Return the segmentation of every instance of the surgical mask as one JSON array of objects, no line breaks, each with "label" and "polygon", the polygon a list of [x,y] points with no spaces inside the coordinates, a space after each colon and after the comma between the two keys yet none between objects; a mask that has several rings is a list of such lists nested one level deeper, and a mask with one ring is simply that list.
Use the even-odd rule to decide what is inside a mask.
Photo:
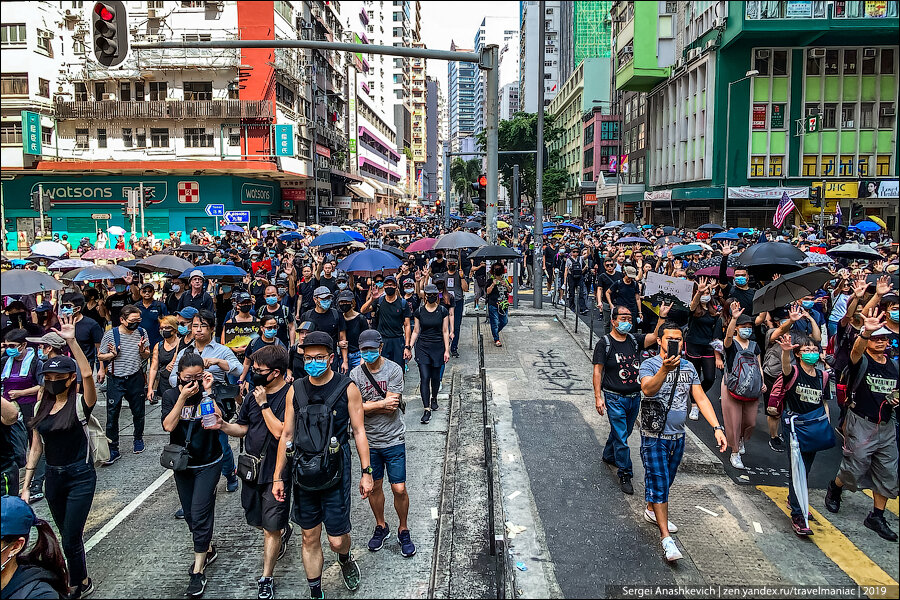
[{"label": "surgical mask", "polygon": [[118,293],[124,292],[127,288],[127,285],[123,284],[116,284],[114,287],[115,291]]},{"label": "surgical mask", "polygon": [[[0,571],[2,571],[6,566],[8,564],[16,557],[16,554],[12,554],[7,558],[8,559],[1,564],[0,565]],[[11,543],[7,548],[13,545]]]},{"label": "surgical mask", "polygon": [[266,304],[270,306],[275,306],[273,305],[277,304],[278,300],[277,296],[267,296],[265,299]]},{"label": "surgical mask", "polygon": [[40,360],[47,360],[48,356],[47,355],[43,350],[44,349],[38,349],[38,356]]},{"label": "surgical mask", "polygon": [[820,354],[817,352],[801,352],[801,360],[809,365],[815,365],[819,360]]},{"label": "surgical mask", "polygon": [[749,279],[745,276],[738,276],[734,278],[734,281],[736,285],[741,286],[747,285]]},{"label": "surgical mask", "polygon": [[414,287],[405,287],[404,289],[404,293],[406,294],[410,294],[414,293],[415,289]]},{"label": "surgical mask", "polygon": [[52,397],[54,397],[66,391],[69,387],[69,383],[68,379],[58,380],[53,380],[45,379],[44,386],[46,392]]},{"label": "surgical mask", "polygon": [[802,304],[803,308],[808,310],[813,308],[814,306],[814,301],[804,300],[803,299]]},{"label": "surgical mask", "polygon": [[339,303],[339,307],[342,313],[346,313],[352,310],[352,303]]},{"label": "surgical mask", "polygon": [[337,285],[338,288],[342,290],[347,288],[348,286],[349,285],[345,282],[338,282]]},{"label": "surgical mask", "polygon": [[239,312],[244,313],[242,314],[247,314],[249,313],[251,309],[251,305],[239,305]]},{"label": "surgical mask", "polygon": [[377,361],[380,356],[379,350],[362,350],[361,353],[361,358],[366,364],[371,364]]},{"label": "surgical mask", "polygon": [[321,299],[320,301],[320,305],[323,310],[327,310],[331,307],[332,301],[329,299]]},{"label": "surgical mask", "polygon": [[306,372],[312,377],[319,377],[327,371],[328,367],[327,359],[318,360],[315,359],[311,360],[306,360],[304,364]]},{"label": "surgical mask", "polygon": [[224,286],[224,285],[220,287],[220,290],[223,295],[224,294],[229,292],[233,289],[232,288],[231,286]]},{"label": "surgical mask", "polygon": [[632,323],[627,321],[621,321],[616,323],[616,328],[619,333],[626,334],[630,332],[632,328]]},{"label": "surgical mask", "polygon": [[64,316],[72,316],[74,313],[74,308],[66,307],[64,307],[60,309],[60,314]]},{"label": "surgical mask", "polygon": [[378,281],[376,282],[375,283],[376,287],[380,289],[384,287],[384,282],[382,281]]},{"label": "surgical mask", "polygon": [[742,328],[738,330],[738,334],[741,338],[746,340],[750,338],[752,334],[752,329],[750,328]]},{"label": "surgical mask", "polygon": [[270,338],[274,338],[277,333],[277,329],[273,329],[269,328],[270,329],[264,329],[263,332],[265,337]]},{"label": "surgical mask", "polygon": [[140,326],[140,322],[135,322],[131,323],[127,322],[125,324],[125,328],[130,331],[134,331]]},{"label": "surgical mask", "polygon": [[711,295],[702,295],[700,298],[701,303],[708,303],[710,302],[712,298]]},{"label": "surgical mask", "polygon": [[18,357],[20,355],[20,351],[18,347],[10,347],[6,349],[6,353],[8,357],[14,358]]},{"label": "surgical mask", "polygon": [[896,322],[900,322],[900,310],[890,310],[888,313],[890,320],[896,323]]},{"label": "surgical mask", "polygon": [[189,330],[188,326],[182,325],[178,325],[177,327],[179,335],[184,336],[188,334]]}]

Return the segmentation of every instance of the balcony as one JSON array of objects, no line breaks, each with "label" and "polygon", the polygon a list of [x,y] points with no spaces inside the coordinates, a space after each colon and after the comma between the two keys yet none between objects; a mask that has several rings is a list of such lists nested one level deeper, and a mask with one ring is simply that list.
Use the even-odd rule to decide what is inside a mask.
[{"label": "balcony", "polygon": [[274,116],[272,103],[267,101],[218,100],[206,101],[65,101],[55,103],[56,118],[60,120],[95,120],[99,121],[112,120],[210,118],[270,119]]},{"label": "balcony", "polygon": [[[813,0],[809,2],[789,2],[784,0],[768,1],[755,0],[746,2],[745,18],[749,20],[794,19],[827,19],[828,3],[824,0]],[[898,18],[898,0],[888,0],[884,2],[868,2],[861,0],[835,0],[832,5],[831,17],[838,19],[865,19]]]}]

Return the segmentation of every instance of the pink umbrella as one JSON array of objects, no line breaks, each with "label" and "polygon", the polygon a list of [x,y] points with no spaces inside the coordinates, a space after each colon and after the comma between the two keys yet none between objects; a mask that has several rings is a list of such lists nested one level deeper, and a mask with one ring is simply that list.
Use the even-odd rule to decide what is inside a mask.
[{"label": "pink umbrella", "polygon": [[438,239],[429,237],[416,240],[407,246],[405,251],[408,253],[419,252],[423,252],[432,250]]},{"label": "pink umbrella", "polygon": [[[703,276],[710,277],[718,277],[720,270],[720,266],[711,266],[699,270],[694,273],[695,277]],[[733,277],[735,269],[731,267],[727,267],[726,272],[728,277]]]},{"label": "pink umbrella", "polygon": [[101,248],[89,251],[81,256],[82,259],[91,260],[99,259],[110,260],[129,260],[134,258],[134,256],[126,251],[114,249]]}]

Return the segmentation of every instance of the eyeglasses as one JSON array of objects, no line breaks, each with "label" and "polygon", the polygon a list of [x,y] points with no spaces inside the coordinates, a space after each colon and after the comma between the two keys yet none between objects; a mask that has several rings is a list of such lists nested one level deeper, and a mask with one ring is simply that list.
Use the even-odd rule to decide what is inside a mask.
[{"label": "eyeglasses", "polygon": [[267,375],[273,371],[273,369],[269,369],[261,370],[253,368],[252,367],[251,372],[256,375]]},{"label": "eyeglasses", "polygon": [[204,322],[199,322],[201,323],[193,324],[192,322],[192,327],[196,329],[209,329],[210,325]]},{"label": "eyeglasses", "polygon": [[330,355],[320,355],[316,356],[304,356],[304,361],[307,362],[318,361],[327,360],[329,356]]}]

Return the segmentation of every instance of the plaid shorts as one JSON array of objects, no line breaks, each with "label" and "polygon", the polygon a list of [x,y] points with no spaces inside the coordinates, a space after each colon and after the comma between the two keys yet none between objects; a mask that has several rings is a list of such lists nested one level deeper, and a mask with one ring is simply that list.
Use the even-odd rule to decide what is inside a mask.
[{"label": "plaid shorts", "polygon": [[684,451],[685,439],[683,435],[676,439],[662,439],[641,435],[641,441],[640,454],[645,473],[645,501],[652,503],[664,503],[668,502],[669,489],[674,479]]}]

